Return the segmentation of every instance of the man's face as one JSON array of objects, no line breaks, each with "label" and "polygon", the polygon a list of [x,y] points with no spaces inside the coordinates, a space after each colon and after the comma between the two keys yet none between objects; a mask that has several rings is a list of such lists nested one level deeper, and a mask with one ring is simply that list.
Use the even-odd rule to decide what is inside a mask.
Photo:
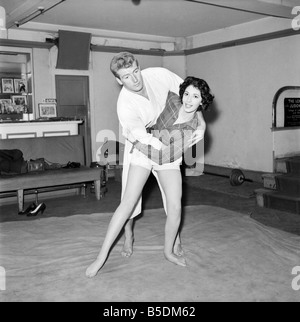
[{"label": "man's face", "polygon": [[140,68],[138,67],[136,62],[134,62],[132,66],[128,68],[123,68],[118,71],[119,79],[117,78],[118,83],[122,85],[127,89],[132,92],[140,92],[143,88],[143,79],[141,73]]}]

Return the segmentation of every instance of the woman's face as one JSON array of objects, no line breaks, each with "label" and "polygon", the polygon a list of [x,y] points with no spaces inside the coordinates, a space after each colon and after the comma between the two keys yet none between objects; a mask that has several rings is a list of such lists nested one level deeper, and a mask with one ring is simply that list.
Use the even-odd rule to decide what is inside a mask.
[{"label": "woman's face", "polygon": [[186,89],[183,95],[182,99],[184,111],[188,113],[194,113],[198,109],[201,104],[202,100],[202,96],[201,95],[200,90],[192,85],[189,85]]}]

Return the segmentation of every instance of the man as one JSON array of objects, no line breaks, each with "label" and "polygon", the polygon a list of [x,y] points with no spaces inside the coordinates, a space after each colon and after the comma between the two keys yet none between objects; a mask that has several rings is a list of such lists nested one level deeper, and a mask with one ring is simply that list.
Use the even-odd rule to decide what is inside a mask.
[{"label": "man", "polygon": [[[89,277],[94,277],[105,262],[111,247],[125,223],[125,239],[122,256],[131,256],[133,249],[133,218],[141,212],[141,196],[143,188],[152,170],[157,180],[162,194],[164,206],[167,216],[165,228],[165,243],[164,252],[166,259],[175,264],[182,266],[187,266],[183,256],[178,233],[181,217],[181,203],[182,185],[180,167],[182,157],[174,162],[162,165],[157,165],[133,147],[132,143],[126,140],[124,153],[121,202],[110,222],[106,236],[100,252],[96,260],[88,268],[85,274]],[[146,128],[153,126],[160,113],[163,111],[169,90],[178,94],[180,84],[184,81],[179,77],[165,68],[149,68],[141,71],[137,60],[131,53],[123,52],[118,54],[112,59],[110,68],[118,83],[123,86],[118,98],[117,109],[119,119],[125,138],[129,136],[144,144],[151,145],[157,149],[162,149],[162,143],[156,138],[147,132]],[[203,138],[203,129],[199,133],[195,132],[191,145]],[[201,123],[204,128],[205,123],[202,117]]]},{"label": "man", "polygon": [[[119,96],[117,109],[119,120],[123,129],[123,134],[126,138],[130,135],[142,143],[152,145],[160,150],[161,144],[159,140],[147,133],[146,127],[150,127],[155,124],[157,118],[164,108],[168,91],[178,93],[179,85],[184,81],[173,73],[165,69],[159,68],[149,68],[141,72],[138,62],[134,56],[129,53],[121,53],[115,56],[111,63],[111,70],[115,76],[119,84],[123,86]],[[125,226],[125,240],[122,254],[129,257],[132,253],[133,237],[133,218],[141,213],[141,199],[140,197],[138,203],[133,212],[131,218]],[[125,145],[124,158],[123,162],[122,195],[126,186],[127,176],[132,155],[132,145],[127,139]],[[178,255],[181,251],[180,247],[179,238],[176,238],[175,253]],[[164,206],[166,208],[165,193],[162,191]],[[124,63],[130,68],[119,68]],[[153,170],[153,174],[157,177],[157,173]],[[152,164],[147,159],[145,163]]]}]

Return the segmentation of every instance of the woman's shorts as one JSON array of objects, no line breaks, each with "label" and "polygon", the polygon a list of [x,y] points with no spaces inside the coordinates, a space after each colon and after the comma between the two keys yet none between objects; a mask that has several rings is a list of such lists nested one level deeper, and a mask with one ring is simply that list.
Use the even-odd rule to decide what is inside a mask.
[{"label": "woman's shorts", "polygon": [[130,163],[134,165],[140,166],[145,168],[149,170],[161,171],[162,170],[179,170],[182,162],[182,157],[171,163],[168,163],[160,165],[147,158],[145,155],[136,149],[134,149],[132,153],[131,159]]}]

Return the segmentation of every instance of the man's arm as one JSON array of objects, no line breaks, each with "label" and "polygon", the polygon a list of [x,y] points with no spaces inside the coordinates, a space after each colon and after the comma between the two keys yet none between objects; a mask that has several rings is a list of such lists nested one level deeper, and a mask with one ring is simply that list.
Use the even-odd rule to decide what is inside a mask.
[{"label": "man's arm", "polygon": [[189,141],[192,135],[192,130],[180,130],[176,129],[171,132],[168,136],[168,144],[166,140],[167,135],[163,138],[164,146],[159,150],[154,148],[150,145],[143,144],[138,141],[133,142],[134,147],[142,153],[148,158],[160,165],[173,162],[179,159],[189,147]]},{"label": "man's arm", "polygon": [[141,119],[137,116],[134,110],[127,104],[118,105],[118,116],[120,123],[122,127],[122,132],[125,138],[131,142],[138,141],[144,144],[152,146],[157,149],[161,149],[162,143],[150,133],[147,133],[145,126]]}]

